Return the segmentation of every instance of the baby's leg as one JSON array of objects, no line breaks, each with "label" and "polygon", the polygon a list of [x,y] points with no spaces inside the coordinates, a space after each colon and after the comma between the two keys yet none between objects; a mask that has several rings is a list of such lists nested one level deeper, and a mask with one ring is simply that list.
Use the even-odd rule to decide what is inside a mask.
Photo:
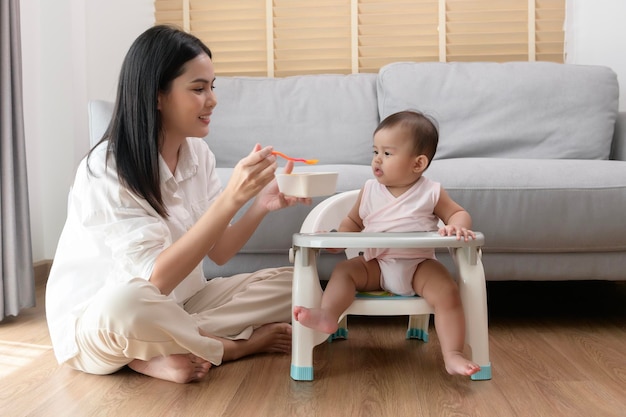
[{"label": "baby's leg", "polygon": [[323,294],[320,308],[307,308],[300,306],[295,306],[293,310],[295,320],[307,327],[329,334],[334,333],[338,328],[338,320],[342,313],[352,304],[356,291],[371,291],[380,289],[380,269],[376,259],[366,262],[362,257],[356,257],[338,264],[331,275],[329,282]]},{"label": "baby's leg", "polygon": [[464,357],[463,352],[465,337],[465,318],[458,287],[444,266],[436,260],[426,260],[419,264],[414,275],[413,284],[416,293],[421,295],[434,309],[435,326],[440,343],[447,372],[453,375],[472,375],[480,370],[480,366]]}]

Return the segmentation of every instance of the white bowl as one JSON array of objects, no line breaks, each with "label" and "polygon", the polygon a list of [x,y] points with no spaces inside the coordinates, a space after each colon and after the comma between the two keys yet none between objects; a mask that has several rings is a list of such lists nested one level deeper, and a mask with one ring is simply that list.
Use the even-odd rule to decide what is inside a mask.
[{"label": "white bowl", "polygon": [[314,172],[306,173],[277,174],[276,176],[280,192],[288,196],[301,197],[313,197],[331,195],[335,193],[337,181],[338,173],[334,172]]}]

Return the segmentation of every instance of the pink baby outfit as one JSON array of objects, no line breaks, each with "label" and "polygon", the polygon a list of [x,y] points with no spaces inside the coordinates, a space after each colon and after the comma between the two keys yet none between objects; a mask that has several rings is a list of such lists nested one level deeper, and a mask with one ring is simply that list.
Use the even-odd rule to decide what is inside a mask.
[{"label": "pink baby outfit", "polygon": [[[433,213],[440,196],[440,184],[422,176],[411,188],[398,197],[393,196],[386,187],[374,179],[368,180],[364,185],[359,213],[364,225],[363,232],[401,232],[434,231],[438,230],[439,218]],[[435,259],[434,249],[404,248],[373,248],[364,250],[364,257],[366,261],[377,258],[381,269],[381,287],[395,294],[409,296],[415,294],[411,285],[413,274],[418,264],[425,259]]]}]

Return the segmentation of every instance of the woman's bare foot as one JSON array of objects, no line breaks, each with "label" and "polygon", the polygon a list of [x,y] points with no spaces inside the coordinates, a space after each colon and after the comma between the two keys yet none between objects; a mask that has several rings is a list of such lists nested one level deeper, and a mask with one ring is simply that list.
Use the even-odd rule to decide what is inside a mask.
[{"label": "woman's bare foot", "polygon": [[129,363],[128,366],[137,372],[156,378],[178,383],[187,383],[200,380],[206,376],[212,364],[204,359],[190,353],[188,354],[177,354],[161,357],[155,357],[147,361],[136,359]]},{"label": "woman's bare foot", "polygon": [[467,359],[459,352],[453,352],[444,355],[444,360],[446,369],[449,374],[454,375],[459,375],[470,376],[480,371],[480,366],[471,361]]},{"label": "woman's bare foot", "polygon": [[295,306],[293,310],[294,318],[304,326],[324,333],[331,334],[337,331],[338,327],[338,323],[336,318],[330,316],[327,311],[319,308],[311,309],[300,306]]},{"label": "woman's bare foot", "polygon": [[245,340],[234,340],[218,338],[224,344],[224,350],[223,361],[229,361],[238,359],[256,353],[289,353],[291,350],[291,336],[292,332],[291,325],[287,323],[270,323],[255,329],[249,339]]}]

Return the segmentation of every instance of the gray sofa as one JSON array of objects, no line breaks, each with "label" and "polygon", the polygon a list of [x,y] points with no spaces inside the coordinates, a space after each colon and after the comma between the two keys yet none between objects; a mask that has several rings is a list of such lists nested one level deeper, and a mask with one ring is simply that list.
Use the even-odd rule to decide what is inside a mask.
[{"label": "gray sofa", "polygon": [[[484,233],[483,262],[487,280],[626,280],[626,113],[618,112],[618,85],[615,73],[606,67],[522,62],[514,63],[393,63],[382,68],[378,74],[316,75],[282,78],[218,77],[215,83],[218,105],[213,114],[210,135],[205,139],[216,156],[221,181],[227,181],[233,165],[258,142],[294,156],[320,159],[318,166],[297,166],[295,171],[334,171],[339,173],[337,192],[359,188],[372,175],[370,168],[372,132],[383,117],[400,110],[415,109],[431,114],[440,124],[440,142],[437,155],[425,175],[442,183],[452,196],[472,214],[475,229]],[[287,264],[292,233],[297,232],[310,207],[299,206],[270,214],[239,254],[227,264],[220,267],[207,260],[203,266],[207,277],[222,276]],[[111,112],[111,103],[93,101],[89,107],[92,144],[102,134]],[[324,254],[320,261],[320,276],[326,277],[339,256]],[[453,267],[447,253],[437,255],[446,265]]]}]

